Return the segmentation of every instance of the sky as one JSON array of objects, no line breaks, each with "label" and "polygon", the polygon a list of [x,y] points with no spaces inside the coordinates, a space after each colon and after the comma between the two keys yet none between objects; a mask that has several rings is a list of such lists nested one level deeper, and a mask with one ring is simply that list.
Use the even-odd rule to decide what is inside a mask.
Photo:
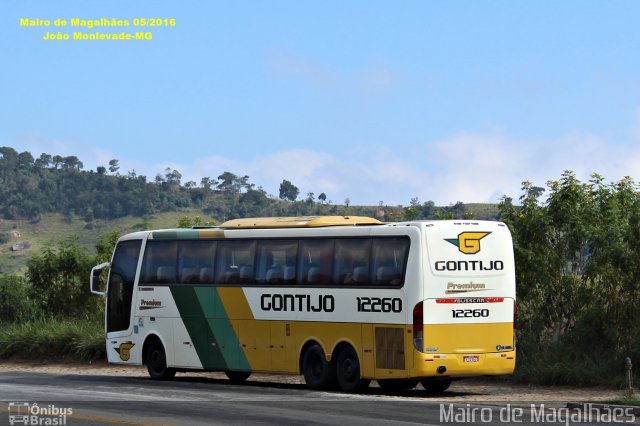
[{"label": "sky", "polygon": [[[169,168],[180,171],[183,183],[221,175],[225,171],[250,176],[249,181],[277,198],[280,182],[286,178],[300,189],[300,196],[324,193],[332,203],[408,205],[412,198],[447,205],[462,202],[498,202],[503,195],[519,199],[523,180],[541,186],[570,169],[583,181],[596,171],[612,182],[627,176],[640,178],[640,1],[373,1],[286,1],[128,1],[2,0],[0,8],[0,145],[34,154],[76,155],[88,171],[117,158],[122,175],[132,170],[151,179]],[[130,33],[151,31],[152,40],[73,40],[73,33]],[[130,27],[71,27],[71,18],[128,20]],[[175,27],[135,27],[138,18],[175,19]],[[21,18],[50,20],[50,26],[21,26]],[[43,40],[47,32],[69,34],[71,40]],[[56,18],[69,21],[66,27],[54,26]]]}]

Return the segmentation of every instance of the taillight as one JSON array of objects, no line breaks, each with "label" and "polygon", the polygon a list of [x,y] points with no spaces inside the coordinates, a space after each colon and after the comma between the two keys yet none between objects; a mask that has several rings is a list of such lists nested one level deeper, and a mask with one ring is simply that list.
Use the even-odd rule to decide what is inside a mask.
[{"label": "taillight", "polygon": [[414,345],[416,349],[422,352],[424,348],[423,343],[423,303],[422,301],[415,305],[413,312],[413,333]]}]

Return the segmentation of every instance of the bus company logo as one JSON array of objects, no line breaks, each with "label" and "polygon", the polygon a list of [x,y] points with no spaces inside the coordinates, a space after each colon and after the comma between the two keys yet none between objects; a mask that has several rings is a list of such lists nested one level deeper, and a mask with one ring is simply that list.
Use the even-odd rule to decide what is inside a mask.
[{"label": "bus company logo", "polygon": [[480,240],[490,234],[492,232],[463,232],[458,235],[458,238],[452,239],[444,239],[448,242],[457,247],[458,247],[459,251],[465,254],[477,254],[480,250]]},{"label": "bus company logo", "polygon": [[121,360],[126,361],[130,360],[130,350],[136,345],[130,341],[121,343],[118,347],[113,348],[119,355]]},{"label": "bus company logo", "polygon": [[141,301],[139,309],[142,310],[154,309],[158,308],[162,308],[162,302],[154,299],[150,300],[141,299]]},{"label": "bus company logo", "polygon": [[67,425],[67,416],[71,416],[73,413],[73,408],[64,408],[58,407],[54,404],[50,404],[46,406],[40,407],[37,403],[19,402],[9,402],[8,406],[9,416],[9,423],[11,426],[16,425]]}]

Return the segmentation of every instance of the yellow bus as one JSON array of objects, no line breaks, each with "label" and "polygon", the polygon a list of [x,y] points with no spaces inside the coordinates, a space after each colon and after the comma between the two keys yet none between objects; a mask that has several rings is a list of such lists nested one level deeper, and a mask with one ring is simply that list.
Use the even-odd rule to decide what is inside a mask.
[{"label": "yellow bus", "polygon": [[[233,382],[245,381],[252,372],[301,374],[311,389],[338,388],[348,393],[365,389],[373,379],[387,389],[411,389],[421,382],[426,391],[439,392],[448,389],[452,379],[471,376],[511,374],[515,365],[514,315],[515,309],[515,276],[512,239],[504,223],[487,221],[417,221],[385,223],[367,217],[319,216],[311,217],[235,219],[213,228],[156,230],[131,233],[118,239],[111,261],[92,268],[90,291],[105,297],[105,320],[107,355],[110,363],[146,366],[153,379],[171,379],[177,371],[201,370],[224,371]],[[104,268],[110,268],[104,291],[100,291],[99,274]]]}]

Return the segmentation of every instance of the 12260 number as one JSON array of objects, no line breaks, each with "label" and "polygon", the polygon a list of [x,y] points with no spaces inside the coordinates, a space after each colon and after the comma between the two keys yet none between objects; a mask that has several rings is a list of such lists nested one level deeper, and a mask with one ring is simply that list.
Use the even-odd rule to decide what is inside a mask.
[{"label": "12260 number", "polygon": [[478,318],[483,317],[485,318],[489,316],[489,309],[452,309],[453,318]]},{"label": "12260 number", "polygon": [[357,297],[357,308],[358,312],[402,312],[402,300],[399,298],[390,298],[368,297]]}]

